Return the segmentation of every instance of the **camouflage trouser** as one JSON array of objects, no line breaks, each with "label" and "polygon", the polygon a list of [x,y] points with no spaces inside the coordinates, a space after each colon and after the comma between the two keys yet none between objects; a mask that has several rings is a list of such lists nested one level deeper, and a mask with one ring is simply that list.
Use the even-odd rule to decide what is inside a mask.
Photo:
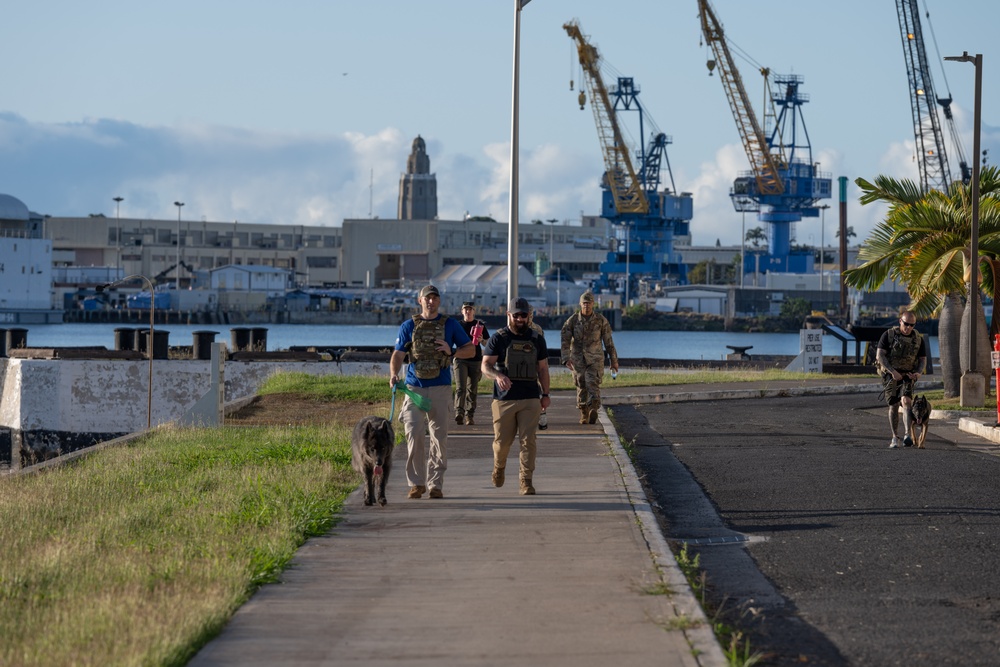
[{"label": "camouflage trouser", "polygon": [[573,360],[573,373],[574,381],[577,391],[577,406],[582,408],[593,402],[595,407],[601,407],[601,395],[600,388],[603,377],[604,368],[603,364],[586,364],[582,361]]},{"label": "camouflage trouser", "polygon": [[900,382],[895,381],[890,373],[886,373],[882,376],[883,390],[886,403],[891,406],[900,403],[901,397],[905,396],[912,398],[914,384],[913,380],[904,377]]}]

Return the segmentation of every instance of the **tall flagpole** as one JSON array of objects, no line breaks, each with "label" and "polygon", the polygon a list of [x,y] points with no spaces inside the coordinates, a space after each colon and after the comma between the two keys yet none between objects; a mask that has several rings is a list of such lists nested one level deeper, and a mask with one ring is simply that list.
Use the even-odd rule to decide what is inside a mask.
[{"label": "tall flagpole", "polygon": [[512,95],[511,151],[510,191],[509,200],[508,257],[508,299],[515,299],[518,295],[518,285],[517,280],[519,263],[518,236],[518,154],[519,150],[518,139],[519,79],[519,56],[520,14],[522,9],[531,0],[514,0],[515,10],[513,60]]}]

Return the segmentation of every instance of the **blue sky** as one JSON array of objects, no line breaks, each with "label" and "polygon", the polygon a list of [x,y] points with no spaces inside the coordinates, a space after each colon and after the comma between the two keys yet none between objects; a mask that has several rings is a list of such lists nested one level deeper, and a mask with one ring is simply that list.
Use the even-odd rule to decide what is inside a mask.
[{"label": "blue sky", "polygon": [[[338,226],[345,217],[395,217],[399,178],[415,135],[424,136],[438,184],[440,218],[460,218],[466,211],[507,221],[514,0],[329,0],[170,2],[40,0],[5,4],[0,105],[0,192],[15,195],[40,214],[68,216],[115,212],[113,197],[122,195],[121,216],[174,219],[181,199],[185,219]],[[693,192],[695,216],[691,226],[695,244],[738,243],[743,222],[727,197],[732,178],[749,167],[719,79],[707,74],[695,0],[533,0],[521,13],[520,218],[572,219],[599,212],[602,162],[591,110],[580,111],[575,98],[581,82],[572,43],[560,26],[575,17],[610,65],[642,86],[641,99],[660,129],[673,138],[669,156],[678,190]],[[728,37],[760,65],[803,76],[808,131],[821,171],[850,178],[848,221],[863,239],[883,212],[876,206],[859,207],[853,179],[881,174],[917,178],[906,74],[894,2],[863,0],[713,0]],[[1000,42],[1000,4],[990,0],[920,0],[929,57],[980,53],[984,55],[983,143],[993,164],[1000,160]],[[947,62],[931,69],[939,96],[951,91],[966,153],[971,157],[974,66]],[[818,220],[799,222],[795,233],[800,243],[832,242],[838,202],[832,201],[823,233]],[[764,97],[756,65],[740,60],[739,66],[752,100]]]}]

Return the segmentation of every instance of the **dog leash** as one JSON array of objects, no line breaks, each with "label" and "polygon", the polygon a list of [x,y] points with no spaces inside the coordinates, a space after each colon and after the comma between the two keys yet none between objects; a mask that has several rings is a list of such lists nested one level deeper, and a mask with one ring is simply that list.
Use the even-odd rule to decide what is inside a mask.
[{"label": "dog leash", "polygon": [[394,410],[396,395],[396,386],[394,385],[391,392],[392,394],[392,398],[391,402],[389,422],[392,423],[394,415]]}]

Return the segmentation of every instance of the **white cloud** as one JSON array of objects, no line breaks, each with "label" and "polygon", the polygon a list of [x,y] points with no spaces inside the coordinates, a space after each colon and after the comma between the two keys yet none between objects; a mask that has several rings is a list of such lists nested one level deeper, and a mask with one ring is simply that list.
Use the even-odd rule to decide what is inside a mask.
[{"label": "white cloud", "polygon": [[[0,189],[23,200],[33,211],[58,216],[85,216],[91,213],[114,214],[113,196],[123,196],[122,216],[167,219],[176,218],[175,199],[186,202],[181,214],[184,219],[337,226],[346,218],[395,217],[400,173],[404,172],[414,136],[392,126],[373,133],[314,134],[269,132],[192,123],[169,126],[143,126],[112,119],[90,119],[76,123],[34,123],[12,113],[0,113]],[[550,143],[521,148],[519,171],[520,219],[578,220],[581,213],[599,214],[601,205],[599,153]],[[440,219],[461,219],[466,212],[508,220],[509,142],[489,143],[474,155],[452,149],[447,137],[424,137],[437,181]],[[739,245],[744,223],[742,214],[734,210],[728,193],[734,178],[748,167],[740,144],[722,146],[691,175],[674,163],[677,189],[693,194],[692,242],[699,245]],[[838,150],[826,149],[815,153],[823,171],[833,176],[833,196],[825,216],[826,232],[818,232],[818,219],[806,219],[795,226],[799,243],[833,242],[840,216],[838,175],[855,173]],[[865,239],[886,211],[883,205],[860,206],[855,177],[874,178],[875,172],[849,176],[847,195],[847,224],[855,229],[857,242]],[[880,157],[878,172],[917,179],[912,142],[890,143]],[[988,148],[1000,143],[997,129],[984,125],[983,145]],[[746,215],[745,228],[758,226],[755,214]]]}]

